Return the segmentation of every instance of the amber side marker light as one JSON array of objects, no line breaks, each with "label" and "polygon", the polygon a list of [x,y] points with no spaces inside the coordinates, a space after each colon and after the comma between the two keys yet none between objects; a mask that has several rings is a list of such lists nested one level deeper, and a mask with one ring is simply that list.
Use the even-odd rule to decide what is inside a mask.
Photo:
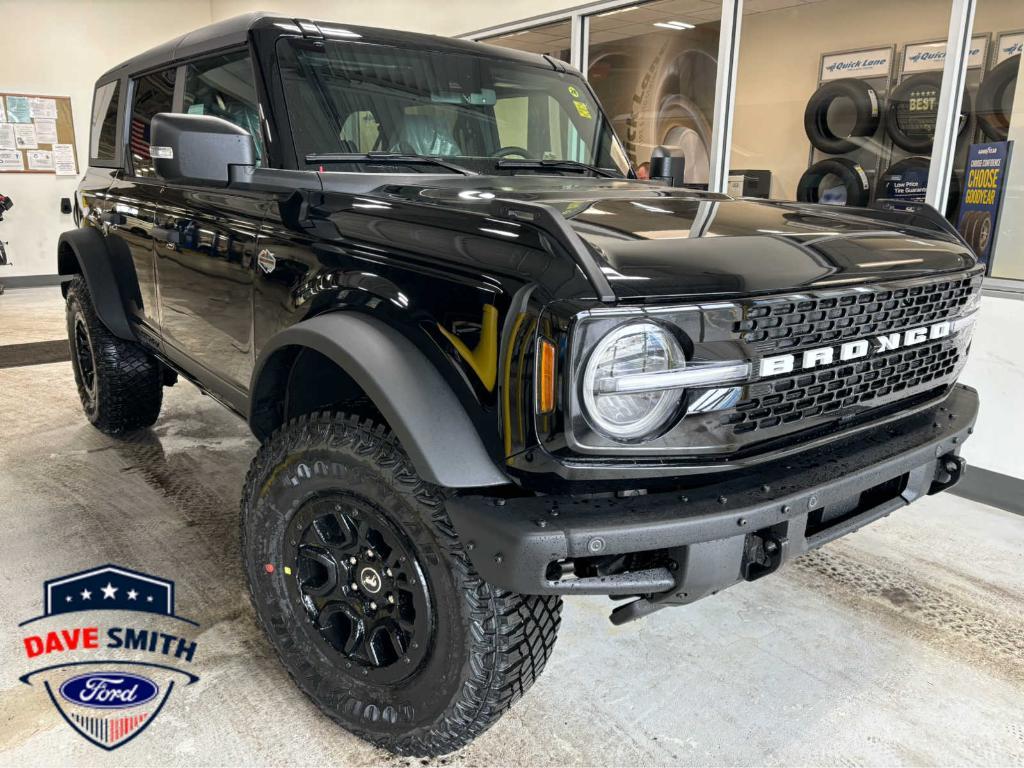
[{"label": "amber side marker light", "polygon": [[555,348],[553,343],[545,339],[541,339],[538,343],[538,351],[537,408],[539,413],[545,414],[553,411],[555,402],[555,378],[554,374],[555,356]]}]

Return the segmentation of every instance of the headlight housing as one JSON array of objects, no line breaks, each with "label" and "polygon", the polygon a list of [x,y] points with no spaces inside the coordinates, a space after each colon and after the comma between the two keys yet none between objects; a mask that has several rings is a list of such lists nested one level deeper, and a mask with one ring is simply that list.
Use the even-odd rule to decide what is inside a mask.
[{"label": "headlight housing", "polygon": [[621,325],[604,336],[590,354],[582,381],[582,398],[586,417],[594,429],[615,440],[629,441],[652,437],[658,433],[678,411],[683,391],[676,388],[624,391],[620,384],[624,381],[638,381],[638,377],[657,376],[684,368],[686,361],[682,346],[668,329],[656,323],[645,320]]}]

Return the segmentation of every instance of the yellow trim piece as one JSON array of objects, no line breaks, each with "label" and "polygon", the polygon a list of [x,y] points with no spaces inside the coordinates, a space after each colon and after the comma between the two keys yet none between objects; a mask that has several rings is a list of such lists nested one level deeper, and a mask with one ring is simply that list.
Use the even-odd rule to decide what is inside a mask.
[{"label": "yellow trim piece", "polygon": [[496,381],[497,369],[498,339],[497,328],[498,311],[494,305],[486,304],[483,308],[480,341],[472,351],[459,338],[438,323],[439,330],[452,344],[458,353],[470,366],[480,379],[487,391],[493,391]]},{"label": "yellow trim piece", "polygon": [[511,408],[510,395],[511,387],[510,382],[512,357],[515,341],[518,337],[519,329],[528,315],[524,312],[518,314],[513,327],[506,350],[505,367],[506,372],[503,384],[503,418],[505,453],[506,457],[511,454]]}]

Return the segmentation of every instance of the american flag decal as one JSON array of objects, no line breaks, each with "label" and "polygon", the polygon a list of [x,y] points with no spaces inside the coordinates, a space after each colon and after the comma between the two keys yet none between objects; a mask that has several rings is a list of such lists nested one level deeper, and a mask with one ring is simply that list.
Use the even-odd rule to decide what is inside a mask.
[{"label": "american flag decal", "polygon": [[133,156],[139,158],[146,160],[151,159],[150,150],[150,126],[140,118],[133,116],[130,125],[130,150]]}]

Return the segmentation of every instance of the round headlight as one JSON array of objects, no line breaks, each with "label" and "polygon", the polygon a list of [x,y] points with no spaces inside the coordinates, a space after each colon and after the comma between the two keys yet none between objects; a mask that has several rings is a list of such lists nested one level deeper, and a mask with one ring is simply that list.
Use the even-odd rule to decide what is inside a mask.
[{"label": "round headlight", "polygon": [[597,344],[588,361],[583,378],[583,400],[587,417],[597,430],[617,440],[633,440],[656,433],[676,411],[682,394],[680,389],[667,389],[630,393],[617,393],[608,383],[618,377],[655,373],[685,367],[685,356],[677,340],[664,328],[652,322],[638,322],[621,326],[610,332]]}]

